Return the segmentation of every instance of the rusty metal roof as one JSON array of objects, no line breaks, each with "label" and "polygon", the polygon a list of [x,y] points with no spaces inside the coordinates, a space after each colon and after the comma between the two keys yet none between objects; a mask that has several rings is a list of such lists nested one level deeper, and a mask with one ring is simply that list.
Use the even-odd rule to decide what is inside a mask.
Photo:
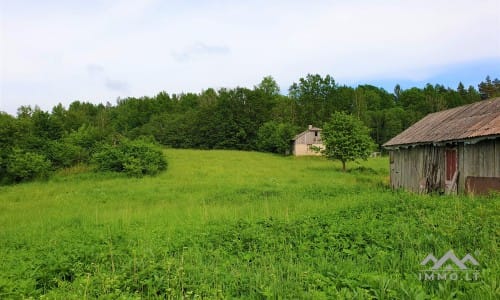
[{"label": "rusty metal roof", "polygon": [[438,112],[432,113],[417,122],[401,133],[384,144],[383,147],[390,147],[403,145],[424,144],[459,140],[463,140],[475,138],[500,135],[500,97],[498,97]]}]

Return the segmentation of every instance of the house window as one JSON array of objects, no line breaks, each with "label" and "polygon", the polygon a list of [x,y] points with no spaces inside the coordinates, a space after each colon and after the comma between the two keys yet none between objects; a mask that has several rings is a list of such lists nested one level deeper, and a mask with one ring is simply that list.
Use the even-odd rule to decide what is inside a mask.
[{"label": "house window", "polygon": [[315,131],[314,133],[316,138],[318,135],[318,131]]}]

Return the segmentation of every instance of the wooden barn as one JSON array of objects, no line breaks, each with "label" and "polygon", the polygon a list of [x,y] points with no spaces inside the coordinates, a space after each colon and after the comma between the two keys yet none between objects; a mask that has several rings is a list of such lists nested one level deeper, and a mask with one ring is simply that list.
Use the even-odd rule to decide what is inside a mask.
[{"label": "wooden barn", "polygon": [[393,188],[402,188],[420,193],[434,192],[457,193],[486,193],[492,190],[500,190],[500,98],[495,98],[439,112],[431,113],[383,145],[390,153],[390,181]]},{"label": "wooden barn", "polygon": [[293,155],[297,156],[312,155],[321,155],[321,153],[313,151],[311,147],[316,147],[320,149],[324,149],[325,148],[322,141],[321,136],[321,129],[309,125],[307,130],[298,134],[294,138],[291,142],[292,150]]}]

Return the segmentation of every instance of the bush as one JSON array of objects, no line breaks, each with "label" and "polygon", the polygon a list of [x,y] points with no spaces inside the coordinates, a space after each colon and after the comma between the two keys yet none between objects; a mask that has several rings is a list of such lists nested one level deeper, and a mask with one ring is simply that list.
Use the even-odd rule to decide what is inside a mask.
[{"label": "bush", "polygon": [[89,151],[99,142],[105,139],[105,134],[100,133],[98,129],[90,125],[82,125],[78,130],[70,132],[66,138],[66,142],[80,147]]},{"label": "bush", "polygon": [[277,123],[273,121],[270,121],[263,124],[259,129],[257,135],[257,148],[259,151],[277,153],[286,155],[289,154],[291,149],[290,142],[296,132],[296,128],[292,125],[287,123]]},{"label": "bush", "polygon": [[79,146],[73,144],[66,141],[53,141],[48,145],[47,156],[50,160],[55,168],[65,168],[81,163],[88,162],[88,151]]},{"label": "bush", "polygon": [[12,153],[8,157],[6,165],[6,170],[9,181],[14,182],[19,182],[28,181],[34,179],[44,179],[48,177],[52,168],[51,163],[44,155],[34,153],[30,152],[24,152],[18,149],[14,149]]},{"label": "bush", "polygon": [[142,140],[131,141],[126,139],[122,139],[114,144],[105,144],[101,145],[92,158],[93,163],[95,163],[98,171],[106,171],[123,172],[131,176],[140,177],[144,175],[154,175],[167,168],[167,162],[161,150],[153,144]]}]

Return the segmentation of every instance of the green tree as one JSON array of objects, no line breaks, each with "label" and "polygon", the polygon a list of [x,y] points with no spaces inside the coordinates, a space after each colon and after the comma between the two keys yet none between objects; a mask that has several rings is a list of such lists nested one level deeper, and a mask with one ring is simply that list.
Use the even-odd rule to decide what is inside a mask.
[{"label": "green tree", "polygon": [[329,121],[324,124],[322,132],[322,138],[326,148],[321,152],[329,159],[336,159],[341,161],[343,171],[346,171],[346,162],[358,159],[367,159],[371,152],[374,146],[369,134],[369,129],[358,119],[351,115],[346,114],[342,112],[335,112]]},{"label": "green tree", "polygon": [[95,120],[98,110],[94,104],[85,102],[75,101],[69,105],[68,110],[64,112],[64,123],[65,123],[64,127],[66,131],[76,130],[84,124],[94,124]]},{"label": "green tree", "polygon": [[394,94],[393,92],[395,100],[395,102],[398,104],[399,103],[402,90],[400,85],[399,84],[395,84],[397,85],[394,88]]},{"label": "green tree", "polygon": [[280,92],[280,88],[279,86],[272,76],[268,76],[264,77],[260,84],[258,86],[254,87],[255,90],[259,89],[260,90],[265,94],[271,97],[274,96],[278,96]]},{"label": "green tree", "polygon": [[25,152],[20,149],[13,149],[13,153],[9,155],[7,162],[6,174],[10,181],[11,182],[20,182],[27,181],[39,178],[44,179],[48,177],[51,170],[51,162],[47,160],[45,156],[40,154],[29,152]]},{"label": "green tree", "polygon": [[473,103],[481,100],[481,96],[479,92],[476,90],[474,86],[470,85],[467,91],[466,102],[467,103]]},{"label": "green tree", "polygon": [[6,181],[7,173],[7,164],[9,161],[9,156],[12,152],[12,149],[18,144],[21,137],[22,132],[19,128],[19,120],[6,113],[0,112],[0,184]]},{"label": "green tree", "polygon": [[295,101],[299,112],[299,116],[298,125],[302,126],[310,124],[319,124],[327,120],[331,113],[342,109],[336,102],[337,98],[338,87],[334,79],[330,75],[326,75],[324,78],[318,74],[315,75],[309,74],[304,78],[300,78],[299,83],[293,83],[289,89],[289,97]]},{"label": "green tree", "polygon": [[278,123],[274,121],[270,121],[263,124],[259,129],[257,136],[257,149],[260,151],[276,153],[283,154],[285,155],[289,153],[290,147],[290,142],[296,132],[296,127],[288,123]]},{"label": "green tree", "polygon": [[190,110],[183,113],[166,113],[153,116],[150,121],[146,126],[151,128],[147,130],[151,133],[157,142],[161,144],[176,148],[188,148],[193,147],[193,129],[197,115],[195,110]]},{"label": "green tree", "polygon": [[481,96],[487,99],[495,97],[500,96],[500,80],[496,78],[492,81],[489,75],[488,75],[485,80],[481,82],[478,86]]}]

